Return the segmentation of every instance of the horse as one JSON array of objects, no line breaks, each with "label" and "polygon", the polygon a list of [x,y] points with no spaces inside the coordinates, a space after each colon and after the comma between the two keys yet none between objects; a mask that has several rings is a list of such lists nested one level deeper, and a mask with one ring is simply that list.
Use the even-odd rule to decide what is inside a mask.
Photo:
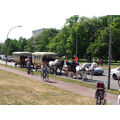
[{"label": "horse", "polygon": [[93,78],[94,66],[92,69],[92,63],[90,67],[89,64],[85,63],[84,64],[80,64],[82,65],[76,67],[76,72],[77,76],[80,75],[82,80],[87,79],[87,74],[89,73],[91,77],[92,80]]},{"label": "horse", "polygon": [[58,74],[57,73],[58,68],[60,70],[60,74],[62,74],[62,69],[64,64],[64,60],[58,59],[54,60],[56,61],[50,61],[48,67],[49,65],[49,69],[50,71],[49,72],[52,70],[54,74]]},{"label": "horse", "polygon": [[22,68],[26,67],[28,60],[28,58],[27,57],[23,55],[24,56],[20,56],[20,67]]},{"label": "horse", "polygon": [[78,66],[78,63],[74,62],[65,61],[64,64],[63,69],[65,76],[69,76],[73,78],[74,74],[76,77],[76,66]]},{"label": "horse", "polygon": [[85,78],[86,80],[87,76],[86,66],[87,68],[86,64],[82,64],[78,66],[76,66],[76,73],[77,79],[80,74],[80,79],[84,80]]}]

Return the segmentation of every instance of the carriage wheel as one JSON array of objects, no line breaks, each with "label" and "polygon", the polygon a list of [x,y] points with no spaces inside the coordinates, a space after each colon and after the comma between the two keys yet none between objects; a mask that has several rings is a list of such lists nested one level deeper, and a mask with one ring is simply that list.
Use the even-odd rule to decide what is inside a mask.
[{"label": "carriage wheel", "polygon": [[15,68],[17,65],[17,63],[15,63]]}]

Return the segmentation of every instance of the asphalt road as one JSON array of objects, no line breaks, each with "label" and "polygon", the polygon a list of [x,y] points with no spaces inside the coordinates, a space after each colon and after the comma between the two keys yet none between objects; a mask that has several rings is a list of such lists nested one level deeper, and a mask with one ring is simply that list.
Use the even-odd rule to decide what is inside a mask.
[{"label": "asphalt road", "polygon": [[[108,70],[104,70],[104,74],[101,76],[93,76],[93,80],[90,79],[90,75],[87,75],[88,79],[88,80],[83,81],[85,82],[95,84],[99,81],[103,81],[104,82],[106,87],[107,87],[108,83]],[[110,84],[110,88],[113,89],[118,89],[116,90],[120,89],[120,87],[118,85],[118,81],[117,80],[113,80],[112,76],[111,75]],[[7,62],[7,64],[11,66],[15,66],[15,63],[13,62]],[[6,64],[6,62],[1,60],[0,61],[1,64]],[[65,76],[60,76],[63,77]],[[72,79],[75,80],[77,79]],[[80,80],[79,79],[79,81],[80,81]]]}]

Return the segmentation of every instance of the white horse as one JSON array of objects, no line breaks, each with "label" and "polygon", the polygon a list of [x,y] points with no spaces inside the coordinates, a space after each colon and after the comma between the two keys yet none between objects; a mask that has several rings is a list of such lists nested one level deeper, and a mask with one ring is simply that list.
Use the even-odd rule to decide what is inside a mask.
[{"label": "white horse", "polygon": [[87,74],[89,73],[91,77],[91,80],[93,80],[93,76],[94,68],[96,67],[96,63],[94,61],[91,65],[90,67],[89,64],[86,63],[82,64],[81,65],[76,67],[76,70],[77,76],[80,75],[82,79],[82,80],[87,79]]},{"label": "white horse", "polygon": [[91,77],[91,80],[93,80],[93,73],[95,68],[97,67],[96,62],[93,61],[93,62],[89,68],[86,68],[86,73],[89,73]]},{"label": "white horse", "polygon": [[87,79],[86,68],[87,67],[86,64],[81,64],[78,66],[76,66],[76,73],[77,79],[80,74],[80,77],[82,80]]},{"label": "white horse", "polygon": [[50,70],[53,70],[54,74],[57,74],[57,69],[59,68],[61,74],[61,72],[64,62],[64,60],[56,59],[55,61],[51,61],[49,62],[49,66]]}]

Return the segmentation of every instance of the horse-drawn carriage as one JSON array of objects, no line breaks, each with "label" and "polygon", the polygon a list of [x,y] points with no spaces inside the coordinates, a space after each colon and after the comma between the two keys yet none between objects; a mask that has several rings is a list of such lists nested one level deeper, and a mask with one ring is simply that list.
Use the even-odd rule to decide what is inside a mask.
[{"label": "horse-drawn carriage", "polygon": [[57,56],[57,53],[53,52],[35,52],[33,53],[32,54],[32,62],[35,67],[36,65],[36,69],[37,71],[38,67],[41,67],[42,62],[46,62],[46,64],[49,64],[49,61],[54,61],[56,56]]},{"label": "horse-drawn carriage", "polygon": [[[29,58],[31,60],[32,59],[32,54],[30,52],[13,52],[12,54],[13,54],[13,58],[15,62],[15,67],[16,65],[20,65],[20,67],[26,67],[27,64],[27,59]],[[33,62],[31,61],[31,62]]]}]

